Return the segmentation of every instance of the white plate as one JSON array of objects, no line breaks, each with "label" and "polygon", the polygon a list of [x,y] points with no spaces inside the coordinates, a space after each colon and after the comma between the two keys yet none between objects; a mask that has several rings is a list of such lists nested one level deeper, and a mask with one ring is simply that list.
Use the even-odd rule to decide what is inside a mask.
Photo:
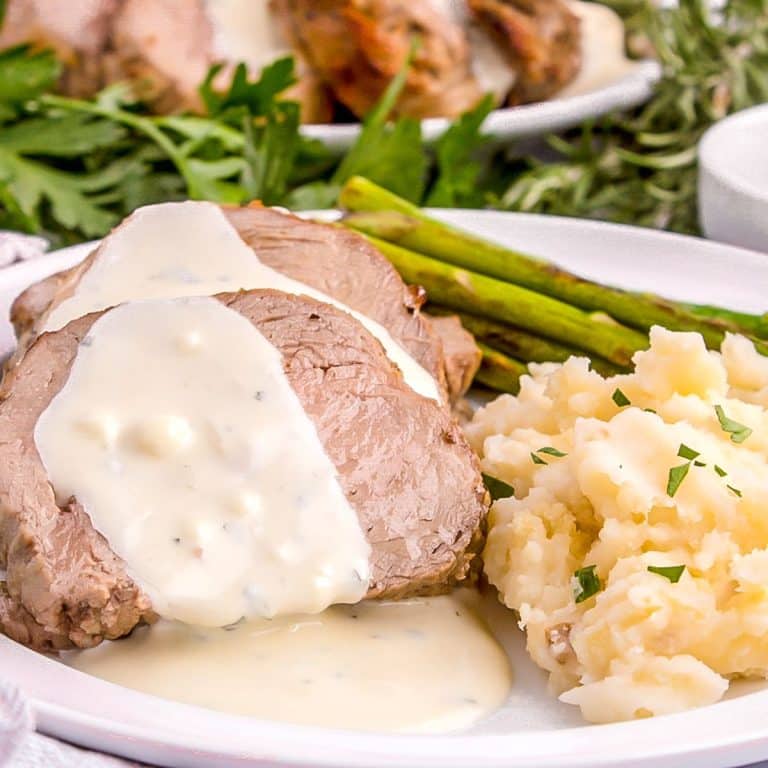
[{"label": "white plate", "polygon": [[[682,714],[606,726],[583,726],[576,710],[548,696],[543,674],[524,656],[521,633],[514,628],[501,638],[510,652],[515,673],[513,692],[505,708],[469,733],[445,736],[388,736],[300,727],[242,718],[169,702],[102,682],[0,637],[0,675],[23,688],[33,699],[41,730],[69,741],[153,763],[172,766],[322,766],[366,768],[628,768],[728,768],[768,758],[768,684],[735,684],[727,701]],[[691,238],[601,223],[528,215],[470,211],[440,212],[447,220],[567,266],[587,276],[632,288],[658,291],[668,296],[758,312],[768,308],[768,256]],[[5,319],[11,298],[31,281],[78,261],[86,252],[81,246],[0,272],[0,353],[8,351],[13,336]]]},{"label": "white plate", "polygon": [[[588,92],[510,108],[494,110],[483,123],[483,130],[500,141],[506,141],[551,133],[576,126],[591,118],[595,118],[615,110],[625,110],[649,100],[661,72],[658,62],[650,61],[638,61],[631,69],[618,79]],[[302,126],[302,132],[305,136],[319,140],[332,150],[342,151],[350,147],[359,135],[360,124],[320,124]],[[440,137],[452,122],[445,118],[430,118],[422,121],[422,129],[425,140],[431,142]]]}]

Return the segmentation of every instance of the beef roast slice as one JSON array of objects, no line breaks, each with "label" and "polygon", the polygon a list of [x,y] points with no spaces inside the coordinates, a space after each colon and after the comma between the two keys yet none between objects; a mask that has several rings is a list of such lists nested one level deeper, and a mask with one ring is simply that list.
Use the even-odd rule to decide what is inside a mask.
[{"label": "beef roast slice", "polygon": [[[407,287],[387,259],[362,236],[338,227],[309,221],[265,207],[251,206],[246,208],[226,208],[225,213],[242,238],[256,253],[261,261],[283,274],[323,292],[381,324],[425,369],[434,375],[443,391],[446,386],[445,368],[452,364],[444,359],[441,341],[428,319],[419,311],[425,296],[418,290]],[[96,252],[78,266],[47,278],[31,286],[16,299],[10,313],[19,341],[18,360],[35,336],[43,316],[73,292],[82,274],[88,269]],[[465,393],[465,388],[460,391],[449,390],[450,400],[455,400]]]},{"label": "beef roast slice", "polygon": [[[222,295],[218,299],[247,318],[282,352],[287,377],[313,422],[372,547],[372,577],[368,596],[394,598],[430,592],[465,577],[481,541],[479,531],[486,509],[486,495],[476,459],[450,414],[430,399],[422,398],[408,387],[377,341],[354,317],[308,298],[260,290]],[[41,335],[4,380],[0,394],[0,559],[7,569],[7,588],[0,596],[0,623],[9,636],[39,648],[91,647],[104,639],[124,636],[139,622],[155,619],[148,597],[128,575],[124,563],[110,549],[75,498],[59,509],[33,440],[36,421],[66,381],[80,341],[102,312],[75,320],[59,331]]]},{"label": "beef roast slice", "polygon": [[433,329],[441,339],[445,361],[445,367],[448,390],[454,396],[462,395],[468,390],[480,366],[482,359],[482,353],[471,333],[464,328],[458,316],[454,315],[428,317]]}]

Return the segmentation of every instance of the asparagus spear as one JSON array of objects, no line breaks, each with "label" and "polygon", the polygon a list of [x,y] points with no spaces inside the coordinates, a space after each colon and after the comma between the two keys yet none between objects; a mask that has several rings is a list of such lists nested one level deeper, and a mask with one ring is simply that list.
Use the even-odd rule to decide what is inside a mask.
[{"label": "asparagus spear", "polygon": [[386,255],[407,282],[423,286],[432,300],[447,307],[484,316],[525,329],[600,356],[620,366],[629,365],[633,353],[648,346],[647,336],[636,331],[617,324],[610,319],[586,313],[577,308],[527,289],[447,264],[369,236],[370,241]]},{"label": "asparagus spear", "polygon": [[709,347],[718,348],[726,331],[750,333],[730,316],[709,317],[695,314],[682,304],[651,295],[620,290],[584,279],[539,259],[490,242],[431,218],[416,206],[361,177],[352,177],[340,192],[339,204],[352,213],[344,220],[347,225],[362,232],[403,246],[431,257],[543,293],[587,310],[604,311],[625,324],[646,331],[655,323],[673,330],[693,330],[701,333]]},{"label": "asparagus spear", "polygon": [[527,366],[523,363],[507,356],[482,343],[478,343],[483,355],[481,365],[475,377],[475,381],[497,391],[517,394],[519,390],[519,378],[527,372]]},{"label": "asparagus spear", "polygon": [[[464,327],[472,333],[478,340],[505,354],[526,362],[563,362],[572,356],[583,355],[583,352],[575,347],[551,341],[525,330],[461,312],[457,313],[430,305],[429,311],[439,314],[448,312],[458,314]],[[593,369],[606,376],[610,376],[627,370],[593,355],[592,362]]]},{"label": "asparagus spear", "polygon": [[707,318],[718,318],[739,326],[742,332],[762,340],[768,340],[768,312],[761,315],[754,315],[733,310],[706,305],[686,304],[686,308],[696,316]]}]

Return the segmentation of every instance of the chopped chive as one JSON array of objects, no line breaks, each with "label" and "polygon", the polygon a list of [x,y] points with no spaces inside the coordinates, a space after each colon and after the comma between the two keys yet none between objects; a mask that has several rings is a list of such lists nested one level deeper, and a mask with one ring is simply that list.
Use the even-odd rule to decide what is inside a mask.
[{"label": "chopped chive", "polygon": [[534,464],[541,465],[547,465],[547,462],[535,454],[536,453],[531,452],[530,456]]},{"label": "chopped chive", "polygon": [[667,488],[667,493],[670,498],[673,498],[689,471],[691,464],[689,462],[670,469],[669,472]]},{"label": "chopped chive", "polygon": [[725,477],[728,473],[718,465],[714,465],[714,469],[717,474],[721,477]]},{"label": "chopped chive", "polygon": [[652,413],[657,415],[657,411],[652,408],[643,408],[644,412]]},{"label": "chopped chive", "polygon": [[737,443],[743,443],[752,433],[752,429],[726,416],[721,405],[716,405],[715,408],[718,420],[723,431],[730,433],[732,442]]},{"label": "chopped chive", "polygon": [[705,467],[707,463],[700,461],[696,460],[698,461],[694,461],[694,466],[697,467]]},{"label": "chopped chive", "polygon": [[741,498],[742,496],[742,492],[738,489],[730,485],[727,485],[727,488],[737,496]]},{"label": "chopped chive", "polygon": [[544,447],[537,450],[536,453],[541,453],[555,457],[564,457],[568,455],[553,447]]},{"label": "chopped chive", "polygon": [[681,443],[677,454],[678,456],[689,460],[693,460],[697,458],[700,454],[700,453]]},{"label": "chopped chive", "polygon": [[599,576],[595,573],[597,565],[592,565],[581,568],[574,572],[574,576],[578,583],[578,590],[574,589],[575,602],[578,604],[588,599],[600,591],[602,586]]},{"label": "chopped chive", "polygon": [[483,472],[482,477],[486,487],[490,494],[493,501],[502,498],[508,498],[514,496],[514,488],[505,482],[497,478],[484,473]]},{"label": "chopped chive", "polygon": [[631,401],[627,397],[620,388],[616,388],[612,396],[613,401],[617,406],[622,407],[631,405]]},{"label": "chopped chive", "polygon": [[680,565],[676,566],[665,567],[657,566],[648,566],[647,570],[652,573],[654,573],[664,577],[674,584],[678,583],[685,569],[686,565]]}]

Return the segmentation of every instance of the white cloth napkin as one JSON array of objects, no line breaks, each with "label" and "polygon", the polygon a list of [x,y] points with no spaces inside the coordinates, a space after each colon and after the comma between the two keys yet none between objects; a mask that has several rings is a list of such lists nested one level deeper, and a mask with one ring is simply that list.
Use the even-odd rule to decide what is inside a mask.
[{"label": "white cloth napkin", "polygon": [[0,231],[0,268],[10,265],[18,261],[23,261],[39,257],[47,251],[48,243],[44,238],[36,236],[22,234],[17,232]]},{"label": "white cloth napkin", "polygon": [[137,764],[106,756],[99,753],[89,752],[35,733],[33,713],[27,702],[17,689],[0,681],[0,768],[128,768]]}]

